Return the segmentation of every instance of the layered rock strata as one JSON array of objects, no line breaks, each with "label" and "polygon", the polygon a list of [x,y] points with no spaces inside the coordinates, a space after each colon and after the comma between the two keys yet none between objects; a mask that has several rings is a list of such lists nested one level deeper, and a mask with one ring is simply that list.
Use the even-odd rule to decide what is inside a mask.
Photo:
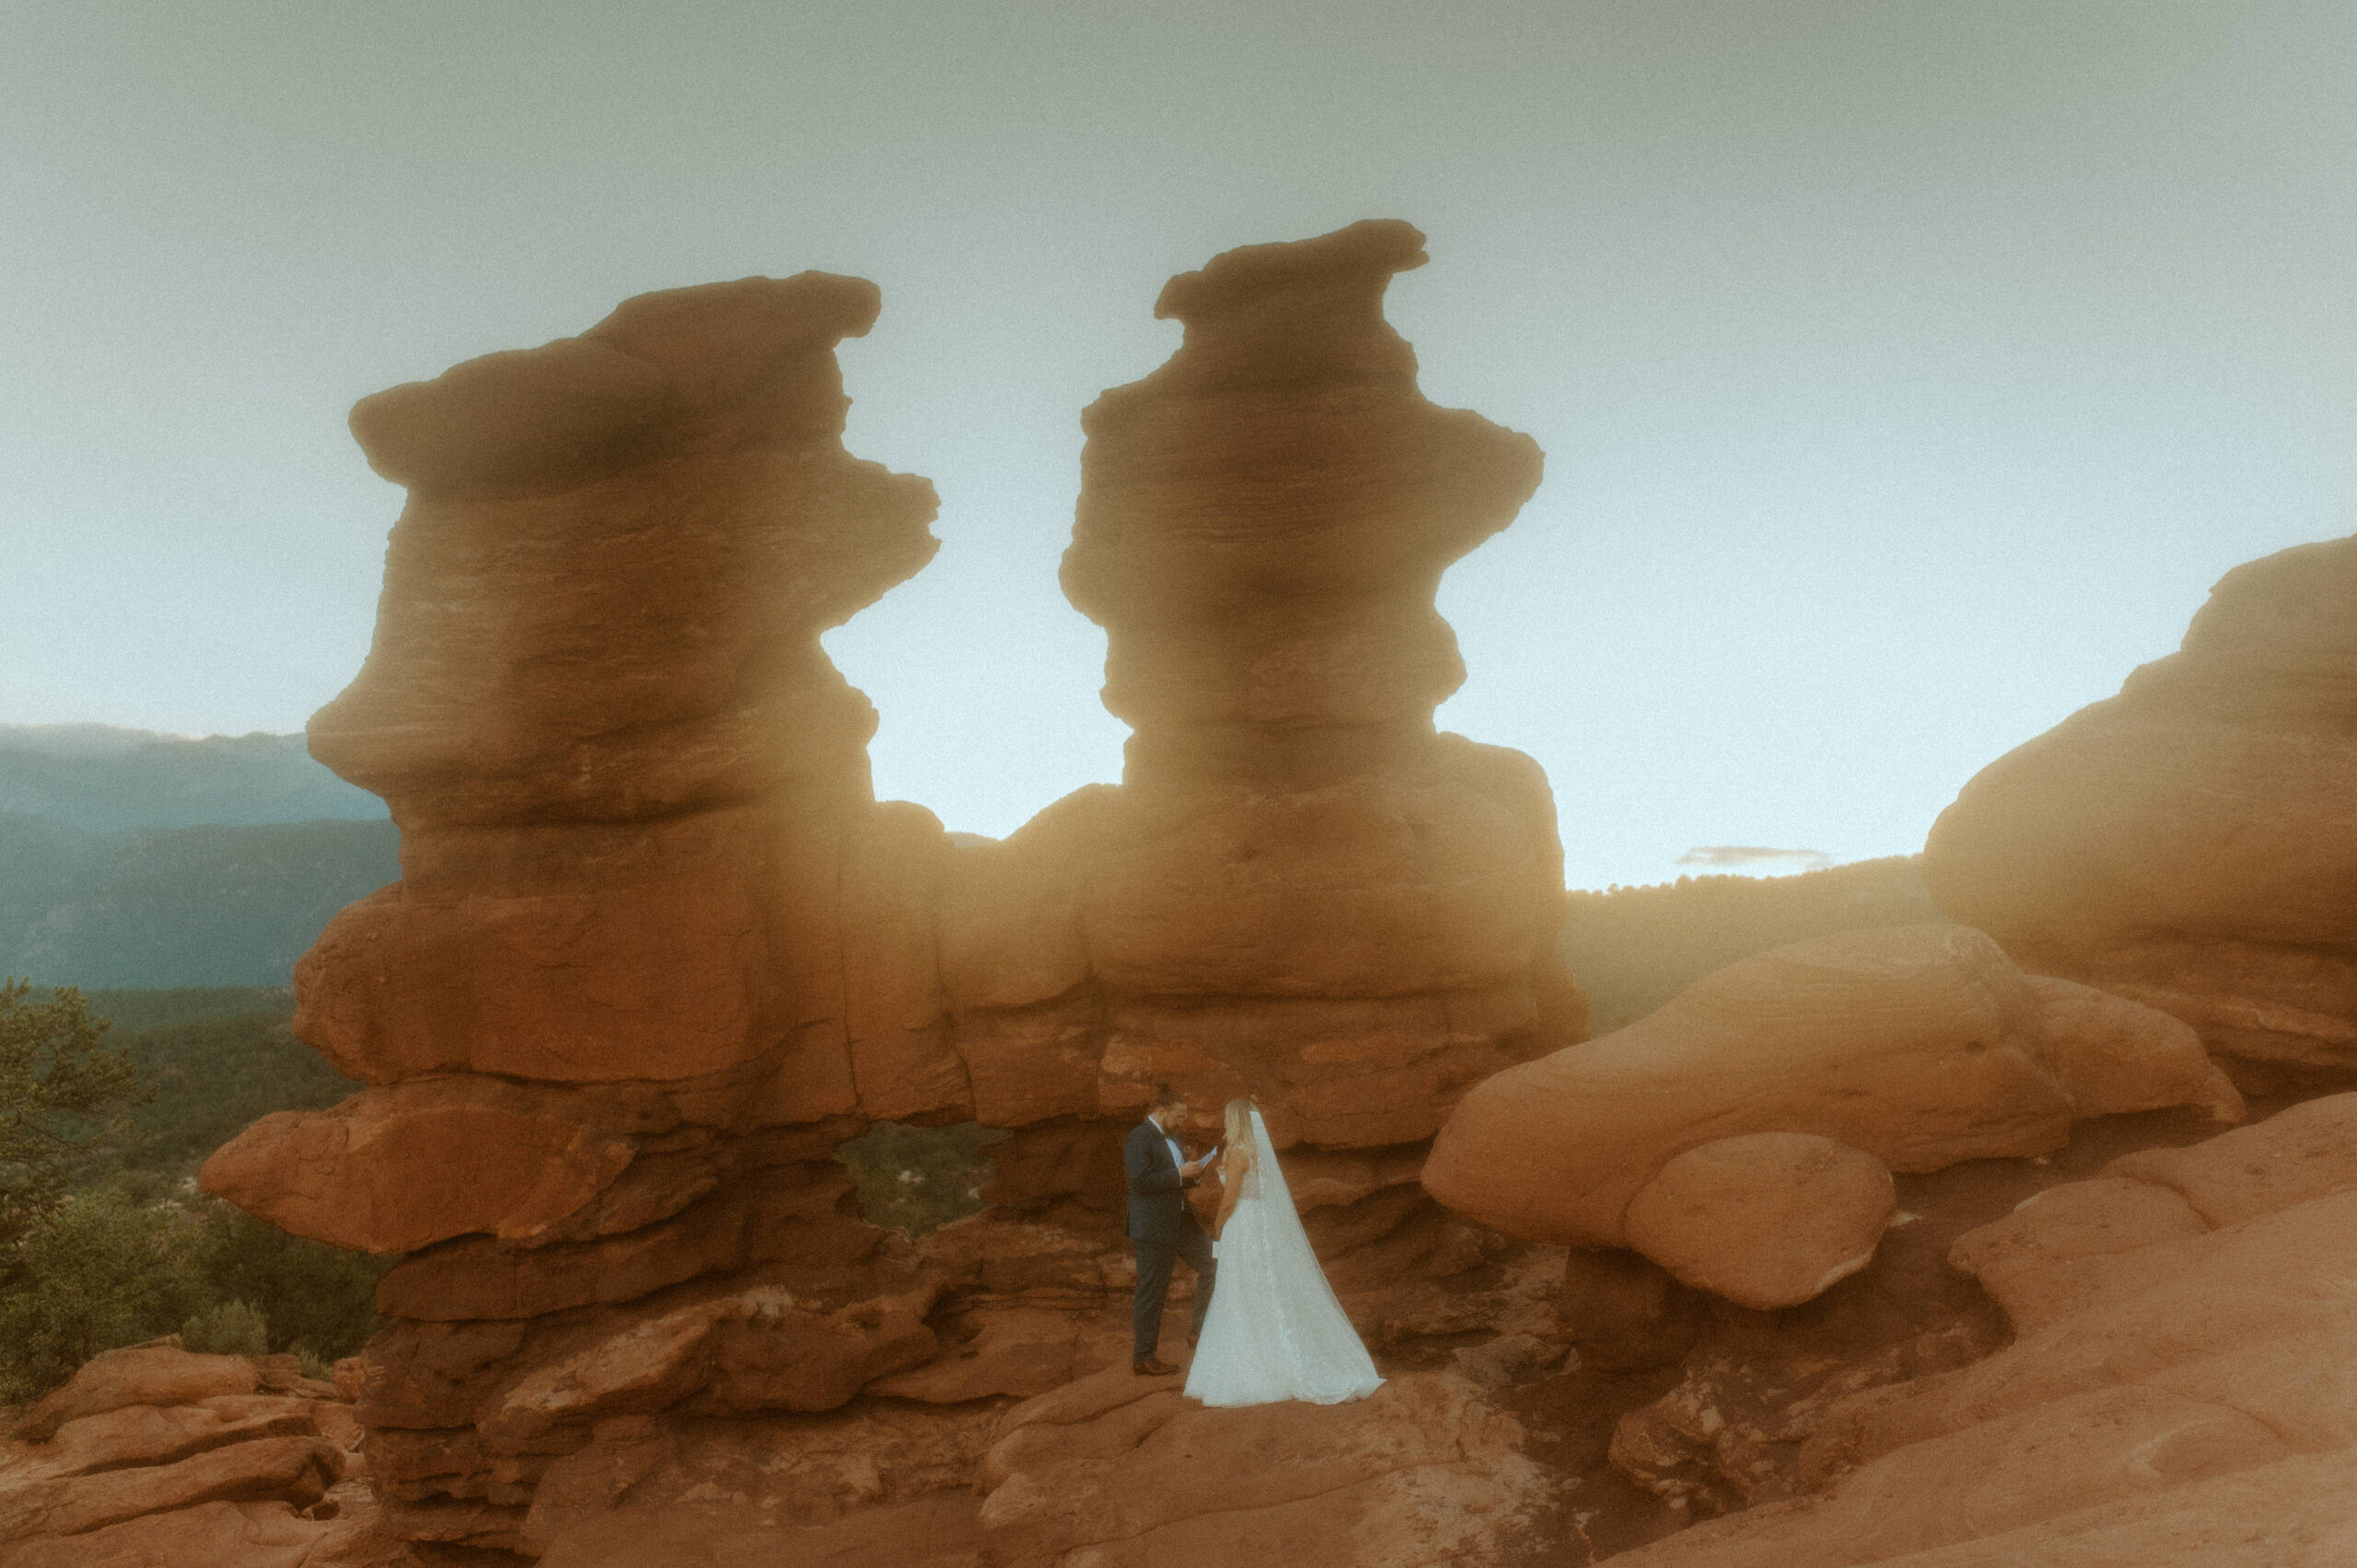
[{"label": "layered rock strata", "polygon": [[2195,1104],[2223,1120],[2240,1120],[2243,1103],[2189,1028],[2165,1014],[2083,986],[2023,975],[1986,935],[1957,925],[1925,925],[1843,933],[1773,949],[1714,972],[1639,1023],[1496,1075],[1467,1097],[1434,1147],[1422,1179],[1444,1204],[1507,1234],[1590,1249],[1631,1247],[1693,1285],[1755,1309],[1796,1306],[1867,1264],[1896,1206],[1890,1172],[1927,1172],[1968,1159],[2042,1155],[2063,1145],[2074,1118]]},{"label": "layered rock strata", "polygon": [[859,1217],[835,1147],[872,1117],[965,1117],[970,1101],[940,1004],[930,923],[947,839],[928,812],[874,801],[864,751],[876,714],[827,660],[818,638],[930,559],[931,485],[846,454],[835,343],[873,322],[877,291],[860,280],[809,273],[644,295],[576,339],[486,358],[363,401],[352,426],[376,469],[411,490],[390,541],[377,637],[359,678],[311,724],[314,754],[387,799],[402,830],[402,880],[341,913],[297,970],[298,1033],[370,1089],[331,1111],[267,1117],[208,1162],[205,1186],[302,1235],[407,1258],[382,1280],[377,1305],[394,1321],[369,1350],[359,1411],[389,1520],[418,1543],[516,1548],[540,1474],[605,1421],[677,1405],[712,1415],[840,1407],[868,1381],[931,1356],[940,1280]]},{"label": "layered rock strata", "polygon": [[2256,1088],[2297,1074],[2357,1068],[2357,930],[2347,892],[2357,868],[2357,539],[2301,546],[2235,568],[2218,583],[2176,653],[2135,670],[2117,696],[2092,705],[1983,769],[1934,824],[1924,852],[1924,879],[1946,913],[1993,935],[2026,969],[2085,981],[2162,1008],[2189,1022]]},{"label": "layered rock strata", "polygon": [[349,1390],[301,1376],[294,1358],[190,1354],[169,1341],[102,1353],[18,1419],[0,1454],[0,1563],[9,1568],[122,1568],[161,1562],[203,1562],[220,1568],[374,1568],[389,1561],[399,1544],[378,1526]]},{"label": "layered rock strata", "polygon": [[1581,1030],[1585,1009],[1550,952],[1562,912],[1561,854],[1547,781],[1527,757],[1434,732],[1433,712],[1465,679],[1453,635],[1433,605],[1444,568],[1509,521],[1539,481],[1540,454],[1530,439],[1422,397],[1412,352],[1382,318],[1389,277],[1423,262],[1422,236],[1400,222],[1364,222],[1311,241],[1242,248],[1169,282],[1155,309],[1186,328],[1180,349],[1149,377],[1107,392],[1084,413],[1083,489],[1062,579],[1072,602],[1108,631],[1106,706],[1132,726],[1121,786],[1087,788],[1050,807],[1005,842],[954,856],[943,937],[944,977],[981,1118],[1140,1114],[1156,1080],[1181,1084],[1200,1109],[1251,1093],[1280,1144],[1374,1148],[1424,1140],[1469,1083]]},{"label": "layered rock strata", "polygon": [[[1432,711],[1463,676],[1432,596],[1445,565],[1507,522],[1538,478],[1528,439],[1425,402],[1379,305],[1388,276],[1422,260],[1413,229],[1373,223],[1315,241],[1233,251],[1165,291],[1188,336],[1169,366],[1094,406],[1067,588],[1109,632],[1108,703],[1137,728],[1124,783],[1069,796],[1004,842],[955,843],[922,807],[874,800],[864,750],[876,719],[817,641],[930,556],[931,486],[847,455],[834,343],[874,319],[873,286],[813,273],[642,296],[577,339],[485,358],[362,401],[352,424],[373,465],[412,493],[390,542],[377,640],[360,677],[311,726],[315,754],[389,801],[403,835],[401,880],[340,914],[297,970],[298,1033],[369,1088],[334,1110],[266,1117],[207,1163],[204,1185],[294,1232],[405,1258],[384,1277],[358,1411],[387,1519],[422,1552],[537,1554],[622,1493],[658,1504],[668,1462],[724,1429],[800,1454],[831,1423],[917,1410],[945,1431],[1124,1358],[1121,1137],[1158,1080],[1186,1088],[1206,1130],[1231,1094],[1260,1098],[1337,1289],[1378,1346],[1528,1318],[1546,1259],[1436,1207],[1416,1183],[1427,1139],[1471,1081],[1577,1036],[1581,1004],[1550,951],[1563,897],[1550,798],[1529,760],[1434,731]],[[913,1242],[865,1223],[837,1149],[877,1120],[1004,1127],[983,1214]]]}]

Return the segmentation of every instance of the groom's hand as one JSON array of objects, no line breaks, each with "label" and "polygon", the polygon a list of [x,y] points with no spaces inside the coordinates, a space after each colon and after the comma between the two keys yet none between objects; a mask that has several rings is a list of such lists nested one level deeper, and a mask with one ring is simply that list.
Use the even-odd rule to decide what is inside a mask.
[{"label": "groom's hand", "polygon": [[1192,1179],[1199,1176],[1205,1167],[1208,1157],[1200,1157],[1184,1163],[1179,1167],[1184,1179]]}]

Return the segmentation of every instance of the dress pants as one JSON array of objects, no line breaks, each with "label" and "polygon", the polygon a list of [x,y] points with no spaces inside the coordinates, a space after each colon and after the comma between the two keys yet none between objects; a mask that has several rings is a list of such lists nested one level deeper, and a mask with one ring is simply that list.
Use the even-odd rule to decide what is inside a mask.
[{"label": "dress pants", "polygon": [[1168,1240],[1134,1239],[1137,1278],[1133,1307],[1133,1360],[1144,1360],[1156,1355],[1167,1294],[1177,1260],[1184,1258],[1197,1277],[1192,1316],[1192,1331],[1200,1334],[1209,1308],[1216,1271],[1210,1237],[1196,1225],[1189,1225]]}]

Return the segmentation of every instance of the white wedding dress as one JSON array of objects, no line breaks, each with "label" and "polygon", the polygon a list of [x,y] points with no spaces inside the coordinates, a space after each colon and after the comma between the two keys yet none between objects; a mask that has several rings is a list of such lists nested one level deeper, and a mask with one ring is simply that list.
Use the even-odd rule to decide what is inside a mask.
[{"label": "white wedding dress", "polygon": [[1238,1199],[1216,1243],[1217,1269],[1212,1302],[1185,1386],[1185,1393],[1209,1406],[1237,1407],[1295,1400],[1328,1405],[1367,1397],[1383,1382],[1329,1283],[1306,1236],[1257,1107],[1252,1112],[1253,1162],[1244,1177]]}]

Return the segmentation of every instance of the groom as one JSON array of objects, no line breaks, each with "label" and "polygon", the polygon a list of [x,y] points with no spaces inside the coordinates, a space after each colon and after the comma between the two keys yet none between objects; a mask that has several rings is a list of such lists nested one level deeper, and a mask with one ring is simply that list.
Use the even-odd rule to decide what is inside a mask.
[{"label": "groom", "polygon": [[1184,1096],[1166,1085],[1156,1089],[1147,1119],[1129,1133],[1124,1149],[1128,1189],[1128,1234],[1134,1240],[1137,1264],[1133,1315],[1133,1372],[1140,1376],[1170,1376],[1178,1370],[1156,1358],[1162,1316],[1175,1261],[1182,1257],[1193,1270],[1197,1282],[1189,1343],[1200,1335],[1211,1300],[1215,1274],[1212,1245],[1183,1193],[1202,1171],[1204,1160],[1187,1160],[1174,1132],[1188,1111]]}]

